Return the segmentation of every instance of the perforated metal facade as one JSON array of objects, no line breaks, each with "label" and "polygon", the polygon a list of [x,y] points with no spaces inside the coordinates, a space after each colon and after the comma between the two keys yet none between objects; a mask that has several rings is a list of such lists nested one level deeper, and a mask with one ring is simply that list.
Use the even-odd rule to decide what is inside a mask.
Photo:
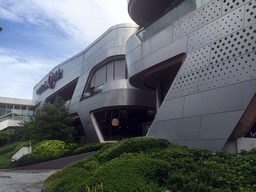
[{"label": "perforated metal facade", "polygon": [[[128,68],[128,72],[131,84],[139,88],[143,87],[143,75],[153,69],[175,64],[175,62],[182,62],[181,66],[166,95],[151,126],[148,136],[157,136],[165,138],[175,143],[212,150],[225,150],[230,142],[236,142],[236,140],[230,140],[229,138],[233,131],[241,120],[244,111],[246,111],[256,92],[256,0],[212,0],[198,9],[181,18],[153,36],[144,41],[140,41],[139,37],[135,34],[128,39],[126,46],[126,57]],[[186,60],[178,59],[181,54],[186,54]],[[245,130],[239,137],[246,133]]]}]

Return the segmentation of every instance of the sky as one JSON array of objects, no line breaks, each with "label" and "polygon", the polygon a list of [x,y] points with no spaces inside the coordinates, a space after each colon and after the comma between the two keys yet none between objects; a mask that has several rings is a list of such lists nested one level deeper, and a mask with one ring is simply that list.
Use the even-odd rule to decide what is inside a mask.
[{"label": "sky", "polygon": [[0,97],[7,97],[25,99],[32,99],[33,91],[33,87],[55,66],[83,50],[88,46],[109,28],[115,24],[126,23],[134,23],[128,15],[127,6],[127,0],[0,0],[0,26],[3,30],[0,33]]}]

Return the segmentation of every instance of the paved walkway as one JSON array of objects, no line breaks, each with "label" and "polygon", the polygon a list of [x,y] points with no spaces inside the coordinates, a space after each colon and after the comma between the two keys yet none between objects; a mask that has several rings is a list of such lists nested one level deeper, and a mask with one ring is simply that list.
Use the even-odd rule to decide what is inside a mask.
[{"label": "paved walkway", "polygon": [[16,169],[8,169],[2,170],[0,168],[0,192],[41,192],[43,187],[43,181],[48,177],[59,170],[67,165],[75,162],[85,158],[91,155],[96,152],[91,152],[87,153],[54,160],[27,166],[15,168]]},{"label": "paved walkway", "polygon": [[43,181],[52,174],[59,170],[55,169],[56,170],[45,170],[41,169],[39,170],[0,170],[0,192],[41,192],[43,187]]},{"label": "paved walkway", "polygon": [[82,154],[72,156],[58,159],[45,162],[31,165],[20,167],[14,168],[14,170],[25,170],[42,169],[60,169],[66,166],[67,165],[83,159],[91,155],[96,152],[92,151],[94,152],[90,152]]}]

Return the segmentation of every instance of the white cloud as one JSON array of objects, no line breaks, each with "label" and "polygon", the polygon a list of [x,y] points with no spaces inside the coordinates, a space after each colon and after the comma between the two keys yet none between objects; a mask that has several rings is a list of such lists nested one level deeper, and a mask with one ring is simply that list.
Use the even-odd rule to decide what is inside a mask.
[{"label": "white cloud", "polygon": [[[18,1],[10,0],[9,3],[2,2],[4,8],[2,12],[8,12],[9,17],[5,16],[6,19],[20,22],[22,21],[30,23],[44,29],[52,30],[52,29],[57,27],[67,34],[68,38],[63,40],[72,47],[71,42],[80,51],[88,46],[88,43],[91,43],[109,28],[115,24],[124,23],[129,23],[133,22],[128,15],[127,8],[127,0],[54,0],[45,0],[41,1],[37,0],[26,0]],[[1,17],[1,10],[0,15]]]},{"label": "white cloud", "polygon": [[54,21],[58,25],[68,34],[73,37],[76,41],[81,42],[92,42],[109,28],[113,25],[116,24],[128,22],[128,23],[133,22],[128,15],[127,8],[127,0],[86,0],[88,1],[80,0],[65,0],[67,1],[57,0],[54,1],[50,0],[39,1],[37,0],[33,0],[34,3],[38,4],[42,10],[44,10],[47,15],[47,17]]},{"label": "white cloud", "polygon": [[17,22],[22,22],[23,20],[23,19],[19,17],[10,11],[5,9],[1,7],[0,8],[0,17],[1,19],[5,19]]},{"label": "white cloud", "polygon": [[[1,68],[0,75],[0,97],[10,97],[17,98],[32,99],[33,88],[52,68],[61,62],[62,62],[62,58],[51,59],[53,60],[48,59],[36,58],[32,56],[23,54],[14,50],[9,50],[5,51],[5,54],[1,53],[1,47],[0,50],[0,64]],[[12,55],[9,54],[12,53]]]},{"label": "white cloud", "polygon": [[[32,99],[32,91],[28,91],[28,89],[34,90],[32,84],[35,82],[29,76],[25,76],[17,74],[7,74],[6,77],[8,81],[6,81],[3,83],[1,85],[0,93],[1,97],[24,98],[22,99]],[[1,72],[0,73],[2,76]]]},{"label": "white cloud", "polygon": [[4,54],[0,54],[0,57],[1,65],[6,65],[12,63],[17,63],[18,62],[16,58],[15,60],[15,58]]},{"label": "white cloud", "polygon": [[[0,95],[8,97],[32,98],[33,87],[55,66],[86,48],[91,43],[113,25],[121,23],[128,23],[132,22],[127,12],[127,0],[36,0],[0,0],[0,19],[8,20],[26,25],[27,29],[19,32],[25,38],[29,38],[35,40],[35,45],[31,45],[27,50],[35,48],[42,50],[42,55],[32,56],[29,52],[25,53],[20,49],[15,51],[15,47],[11,49],[0,47],[0,83]],[[44,49],[53,47],[57,50],[48,56],[43,56]],[[30,32],[31,23],[33,28],[33,33]],[[8,44],[8,40],[4,41]]]}]

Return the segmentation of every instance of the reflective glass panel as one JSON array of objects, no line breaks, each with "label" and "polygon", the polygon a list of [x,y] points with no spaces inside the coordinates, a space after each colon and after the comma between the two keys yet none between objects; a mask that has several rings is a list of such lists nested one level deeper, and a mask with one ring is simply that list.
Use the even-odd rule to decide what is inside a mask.
[{"label": "reflective glass panel", "polygon": [[126,65],[125,60],[116,60],[115,63],[115,80],[121,79],[125,79],[126,77]]},{"label": "reflective glass panel", "polygon": [[96,71],[95,80],[95,87],[96,87],[106,82],[106,65],[102,67]]},{"label": "reflective glass panel", "polygon": [[112,63],[108,63],[107,66],[107,82],[110,82],[114,80],[114,75],[113,77],[114,73],[114,62],[110,62]]}]

